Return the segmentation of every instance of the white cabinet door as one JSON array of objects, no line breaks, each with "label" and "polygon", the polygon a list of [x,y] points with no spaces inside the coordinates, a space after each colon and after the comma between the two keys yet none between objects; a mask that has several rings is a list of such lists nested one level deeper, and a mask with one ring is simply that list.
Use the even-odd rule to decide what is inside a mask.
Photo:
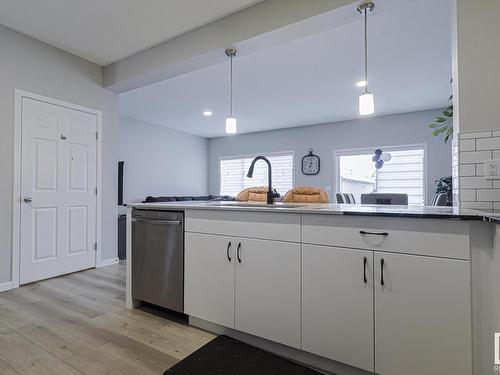
[{"label": "white cabinet door", "polygon": [[376,350],[375,359],[376,373],[386,375],[468,375],[472,374],[471,359],[471,331],[470,262],[466,261],[418,256],[390,254],[375,252],[375,346]]},{"label": "white cabinet door", "polygon": [[300,309],[301,305],[300,290],[300,244],[267,240],[247,239],[238,239],[239,251],[237,251],[236,280],[235,329],[287,345],[298,348],[300,347]]},{"label": "white cabinet door", "polygon": [[234,264],[236,260],[234,254],[235,245],[234,240],[228,237],[193,233],[186,233],[185,242],[185,311],[189,315],[234,329]]},{"label": "white cabinet door", "polygon": [[303,281],[302,292],[302,348],[307,351],[372,372],[374,368],[373,296],[373,252],[369,251],[310,245],[302,245],[302,277]]}]

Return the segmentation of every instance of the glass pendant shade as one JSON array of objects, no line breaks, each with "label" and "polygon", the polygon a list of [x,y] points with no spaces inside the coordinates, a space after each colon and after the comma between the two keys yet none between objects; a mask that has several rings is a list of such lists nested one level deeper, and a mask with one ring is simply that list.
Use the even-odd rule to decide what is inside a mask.
[{"label": "glass pendant shade", "polygon": [[359,98],[359,111],[360,115],[364,116],[373,114],[375,109],[374,106],[374,98],[373,94],[369,93],[363,93]]},{"label": "glass pendant shade", "polygon": [[236,134],[237,132],[237,123],[236,118],[232,117],[227,117],[226,120],[226,134]]}]

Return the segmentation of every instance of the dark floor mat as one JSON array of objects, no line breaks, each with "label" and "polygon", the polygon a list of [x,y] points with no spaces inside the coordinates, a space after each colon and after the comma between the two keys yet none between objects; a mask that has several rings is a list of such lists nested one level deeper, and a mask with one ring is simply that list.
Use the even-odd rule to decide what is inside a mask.
[{"label": "dark floor mat", "polygon": [[248,345],[226,336],[219,336],[165,372],[164,375],[282,375],[319,375],[321,373],[295,363],[278,356]]}]

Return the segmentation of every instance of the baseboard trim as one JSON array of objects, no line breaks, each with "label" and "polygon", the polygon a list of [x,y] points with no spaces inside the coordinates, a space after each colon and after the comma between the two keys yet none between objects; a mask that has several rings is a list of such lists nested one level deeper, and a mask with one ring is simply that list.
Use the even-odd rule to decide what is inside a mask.
[{"label": "baseboard trim", "polygon": [[108,266],[113,265],[119,263],[119,258],[111,258],[109,259],[101,260],[97,266],[97,268],[105,267]]},{"label": "baseboard trim", "polygon": [[327,374],[346,375],[373,375],[373,372],[369,372],[350,366],[294,348],[274,342],[252,335],[200,319],[189,316],[189,325],[220,335],[226,335],[235,339],[269,352],[284,357],[301,364],[311,367]]},{"label": "baseboard trim", "polygon": [[16,288],[15,284],[11,281],[8,282],[0,283],[0,292],[6,291],[9,290]]}]

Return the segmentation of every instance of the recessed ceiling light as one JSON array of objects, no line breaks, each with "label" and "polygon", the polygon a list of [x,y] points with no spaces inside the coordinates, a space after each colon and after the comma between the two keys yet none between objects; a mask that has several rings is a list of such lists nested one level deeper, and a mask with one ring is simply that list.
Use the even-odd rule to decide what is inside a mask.
[{"label": "recessed ceiling light", "polygon": [[365,87],[367,85],[367,81],[363,80],[359,80],[361,81],[356,82],[356,86],[359,87]]},{"label": "recessed ceiling light", "polygon": [[205,117],[209,117],[213,115],[213,112],[211,111],[207,111],[209,110],[205,111],[204,110],[203,114]]}]

